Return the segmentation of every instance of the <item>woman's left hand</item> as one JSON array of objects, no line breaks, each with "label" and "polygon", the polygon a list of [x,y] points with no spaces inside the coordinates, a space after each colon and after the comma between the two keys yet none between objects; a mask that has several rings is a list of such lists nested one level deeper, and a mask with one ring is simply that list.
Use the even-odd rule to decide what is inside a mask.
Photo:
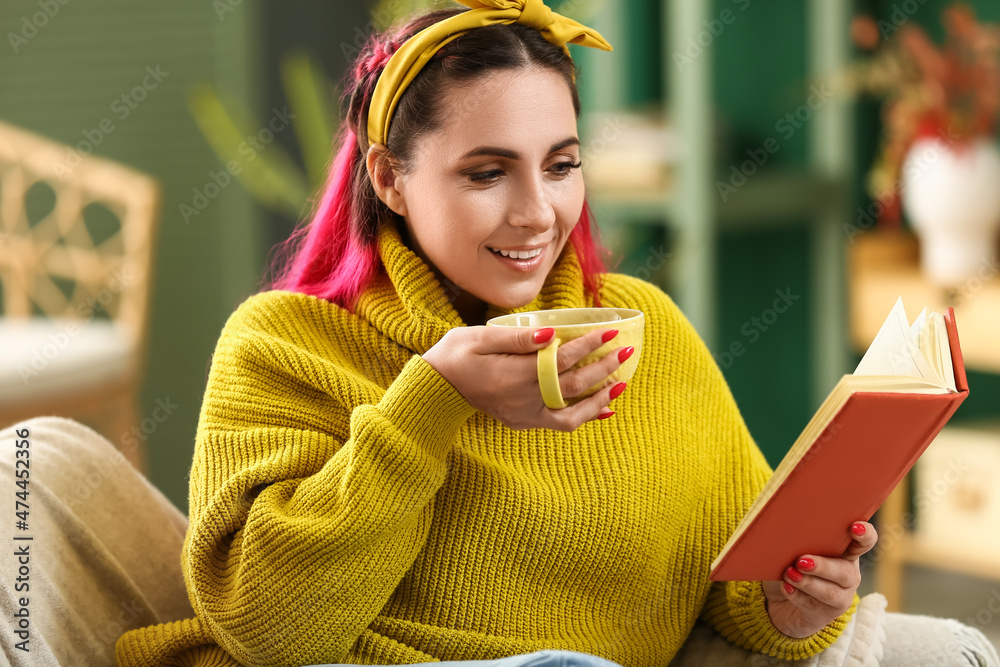
[{"label": "woman's left hand", "polygon": [[860,520],[848,528],[854,540],[839,558],[822,557],[808,554],[801,557],[784,571],[784,581],[762,581],[768,612],[774,626],[784,634],[796,638],[806,637],[820,630],[849,609],[861,580],[859,557],[874,547],[878,536],[872,524]]}]

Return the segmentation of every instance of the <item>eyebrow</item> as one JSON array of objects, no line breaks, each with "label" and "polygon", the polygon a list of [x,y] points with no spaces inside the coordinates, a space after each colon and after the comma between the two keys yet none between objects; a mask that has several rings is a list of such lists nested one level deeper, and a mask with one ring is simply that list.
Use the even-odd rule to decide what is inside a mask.
[{"label": "eyebrow", "polygon": [[[462,160],[472,157],[479,156],[493,156],[502,157],[514,160],[519,160],[522,156],[516,151],[500,147],[488,146],[482,146],[467,153],[459,159]],[[550,146],[549,153],[551,153],[572,145],[580,145],[580,140],[576,137],[570,137]]]}]

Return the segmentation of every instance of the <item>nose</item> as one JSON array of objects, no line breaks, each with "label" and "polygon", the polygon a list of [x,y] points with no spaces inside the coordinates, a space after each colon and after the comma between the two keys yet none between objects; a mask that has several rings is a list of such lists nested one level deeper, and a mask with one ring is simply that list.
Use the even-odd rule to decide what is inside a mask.
[{"label": "nose", "polygon": [[549,193],[541,175],[526,178],[522,187],[514,190],[514,201],[511,202],[509,220],[512,225],[528,227],[543,232],[552,227],[556,221],[556,213]]}]

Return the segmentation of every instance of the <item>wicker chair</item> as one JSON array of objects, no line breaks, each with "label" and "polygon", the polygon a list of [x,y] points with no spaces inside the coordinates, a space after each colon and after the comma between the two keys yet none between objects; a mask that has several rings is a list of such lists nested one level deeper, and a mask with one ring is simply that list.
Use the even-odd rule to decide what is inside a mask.
[{"label": "wicker chair", "polygon": [[[0,121],[0,280],[3,300],[0,321],[0,427],[37,415],[56,415],[79,419],[105,435],[139,471],[146,473],[145,431],[139,417],[139,396],[146,365],[153,239],[157,230],[161,197],[160,185],[154,178],[112,161],[80,153],[80,148],[61,144]],[[33,189],[48,190],[55,202],[50,212],[31,220],[26,200],[36,193]],[[104,234],[95,233],[95,220],[104,222]]]}]

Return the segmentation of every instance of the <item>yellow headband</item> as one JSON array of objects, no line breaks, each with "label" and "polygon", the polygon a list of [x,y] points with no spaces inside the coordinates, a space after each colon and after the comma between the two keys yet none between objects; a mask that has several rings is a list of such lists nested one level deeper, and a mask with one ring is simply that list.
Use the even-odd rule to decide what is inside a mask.
[{"label": "yellow headband", "polygon": [[376,84],[369,111],[368,126],[369,145],[386,142],[390,119],[404,91],[421,69],[441,47],[467,31],[492,24],[520,23],[536,28],[546,40],[562,48],[569,56],[568,42],[610,51],[612,47],[598,32],[552,11],[540,0],[457,0],[471,9],[434,24],[412,36],[391,56]]}]

